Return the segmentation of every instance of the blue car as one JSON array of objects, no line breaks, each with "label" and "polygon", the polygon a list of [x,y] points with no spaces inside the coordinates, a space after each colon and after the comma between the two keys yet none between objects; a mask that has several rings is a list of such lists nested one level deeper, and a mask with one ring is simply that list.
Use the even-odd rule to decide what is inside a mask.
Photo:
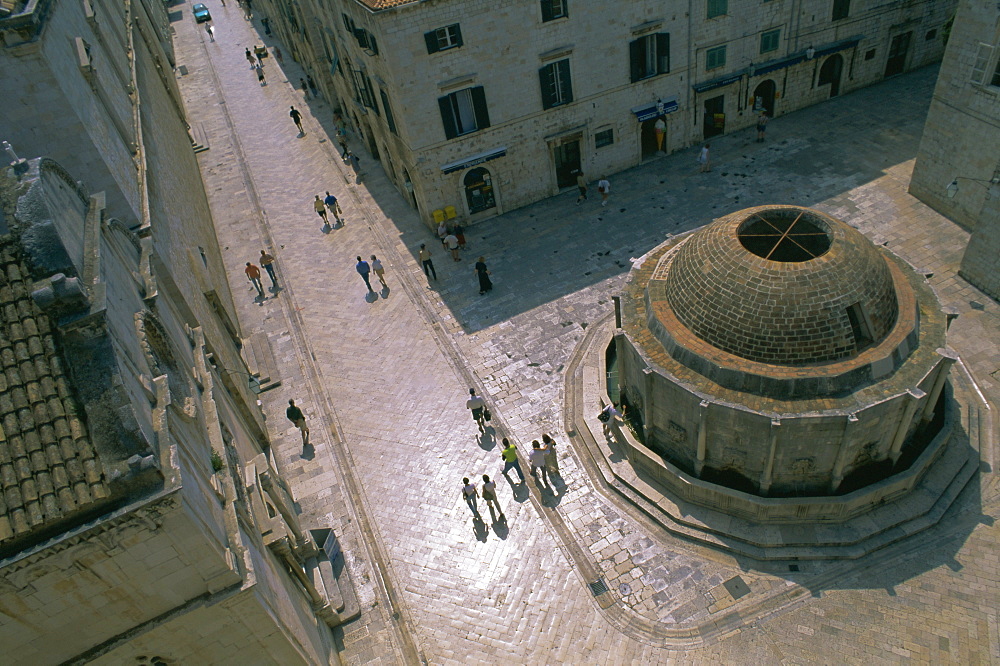
[{"label": "blue car", "polygon": [[203,4],[200,3],[193,6],[193,14],[197,23],[207,22],[211,20],[211,16],[208,8]]}]

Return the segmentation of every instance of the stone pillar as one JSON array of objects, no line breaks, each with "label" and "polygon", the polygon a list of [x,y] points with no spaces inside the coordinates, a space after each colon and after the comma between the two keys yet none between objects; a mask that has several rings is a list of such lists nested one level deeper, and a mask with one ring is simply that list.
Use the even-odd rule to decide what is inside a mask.
[{"label": "stone pillar", "polygon": [[896,464],[901,454],[902,446],[919,403],[927,394],[919,388],[908,390],[908,399],[891,445],[889,455],[894,465]]},{"label": "stone pillar", "polygon": [[769,447],[768,456],[760,483],[760,490],[761,494],[766,496],[769,492],[772,481],[774,463],[776,455],[776,447],[779,430],[781,423],[780,419],[771,419],[770,424]]},{"label": "stone pillar", "polygon": [[695,468],[695,475],[700,478],[704,467],[705,460],[707,456],[707,439],[708,409],[711,403],[704,400],[699,403],[699,426],[697,438],[697,448]]},{"label": "stone pillar", "polygon": [[646,367],[642,370],[645,376],[644,380],[643,411],[643,430],[646,446],[649,446],[651,442],[651,431],[652,427],[654,402],[653,402],[655,374],[651,368]]},{"label": "stone pillar", "polygon": [[940,348],[936,350],[942,358],[938,368],[938,373],[935,379],[928,399],[921,415],[921,424],[926,423],[933,419],[935,407],[939,399],[951,367],[959,358],[956,352],[948,348]]},{"label": "stone pillar", "polygon": [[[989,189],[990,194],[984,203],[978,218],[978,223],[970,238],[961,262],[959,275],[981,289],[993,298],[1000,299],[1000,185],[993,184]],[[969,183],[970,188],[975,185]]]},{"label": "stone pillar", "polygon": [[837,491],[844,478],[844,469],[848,461],[848,455],[853,449],[854,440],[853,431],[859,421],[856,414],[847,414],[838,454],[832,474],[830,489],[831,494]]}]

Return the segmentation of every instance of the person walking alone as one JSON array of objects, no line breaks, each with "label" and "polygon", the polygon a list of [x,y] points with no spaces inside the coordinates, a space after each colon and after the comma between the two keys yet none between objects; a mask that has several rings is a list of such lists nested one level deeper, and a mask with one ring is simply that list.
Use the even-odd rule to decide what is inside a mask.
[{"label": "person walking alone", "polygon": [[492,290],[493,285],[490,279],[490,272],[487,267],[483,256],[480,256],[477,261],[474,267],[478,277],[479,287],[479,294],[482,295]]},{"label": "person walking alone", "polygon": [[313,97],[318,97],[319,93],[318,94],[318,89],[314,81],[311,76],[312,75],[307,75],[306,80],[310,91]]},{"label": "person walking alone", "polygon": [[710,144],[706,143],[701,150],[698,158],[699,166],[699,172],[705,173],[711,171]]},{"label": "person walking alone", "polygon": [[357,256],[356,270],[361,276],[366,285],[368,292],[374,291],[371,286],[369,276],[370,276],[371,268],[367,262],[363,261],[361,257]]},{"label": "person walking alone", "polygon": [[610,191],[610,183],[603,174],[601,179],[598,183],[598,191],[602,197],[602,206],[606,206],[607,204]]},{"label": "person walking alone", "polygon": [[246,262],[245,272],[251,282],[258,293],[258,297],[264,297],[264,290],[260,279],[261,275],[259,268],[250,262]]},{"label": "person walking alone", "polygon": [[470,398],[466,404],[466,408],[471,410],[472,417],[477,424],[479,428],[480,433],[485,433],[485,426],[486,422],[485,417],[486,404],[482,397],[478,396],[474,388],[469,388]]},{"label": "person walking alone", "polygon": [[387,284],[384,278],[385,271],[383,266],[373,253],[370,257],[372,271],[375,273],[383,287],[387,289]]},{"label": "person walking alone", "polygon": [[758,117],[756,126],[757,136],[757,142],[762,144],[765,140],[766,127],[769,119],[769,117],[766,111],[761,111]]},{"label": "person walking alone", "polygon": [[272,289],[276,289],[278,287],[274,267],[275,258],[264,250],[261,250],[259,260],[261,265],[267,273],[272,283]]},{"label": "person walking alone", "polygon": [[430,251],[426,249],[426,244],[420,244],[419,258],[426,276],[429,278],[433,275],[433,279],[437,281],[436,271],[432,259]]},{"label": "person walking alone", "polygon": [[582,171],[578,171],[576,180],[579,194],[576,202],[578,206],[582,201],[587,200],[588,188],[584,172]]},{"label": "person walking alone", "polygon": [[290,110],[289,115],[293,120],[295,124],[298,129],[301,136],[305,136],[305,132],[301,123],[301,114],[294,106],[290,106]]},{"label": "person walking alone", "polygon": [[444,243],[449,250],[454,261],[461,261],[461,257],[459,255],[459,243],[457,237],[450,231],[444,239]]},{"label": "person walking alone", "polygon": [[306,423],[305,417],[301,409],[296,406],[293,399],[288,400],[289,407],[286,410],[286,416],[296,427],[300,429],[303,444],[303,448],[307,447],[309,443],[309,429]]},{"label": "person walking alone", "polygon": [[264,69],[262,64],[258,64],[256,68],[257,76],[259,84],[262,87],[267,85],[265,77]]},{"label": "person walking alone", "polygon": [[215,42],[214,32],[214,28],[212,24],[208,23],[207,25],[206,23],[206,32],[208,33],[211,42]]},{"label": "person walking alone", "polygon": [[360,159],[352,152],[348,149],[346,158],[355,174],[357,183],[360,183],[362,174],[360,166]]},{"label": "person walking alone", "polygon": [[505,516],[499,504],[496,492],[496,482],[490,480],[489,476],[485,474],[482,477],[483,482],[482,497],[487,504],[487,506],[492,515],[495,506],[501,521],[505,521]]},{"label": "person walking alone", "polygon": [[506,478],[508,471],[512,468],[517,472],[521,483],[525,483],[525,476],[520,465],[517,450],[513,444],[509,442],[508,438],[503,438],[502,441],[503,448],[501,452],[501,458],[504,462],[504,467],[502,473]]},{"label": "person walking alone", "polygon": [[310,99],[310,94],[308,86],[306,82],[303,78],[300,78],[299,86],[302,91],[304,96],[305,101]]}]

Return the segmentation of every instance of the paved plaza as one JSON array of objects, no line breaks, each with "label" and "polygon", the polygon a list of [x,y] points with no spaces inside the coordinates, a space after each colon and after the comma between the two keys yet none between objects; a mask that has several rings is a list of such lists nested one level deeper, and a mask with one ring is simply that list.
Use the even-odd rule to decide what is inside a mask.
[{"label": "paved plaza", "polygon": [[[955,275],[969,235],[906,193],[937,70],[933,66],[771,121],[766,143],[756,144],[753,128],[712,140],[714,171],[698,174],[695,147],[611,176],[612,200],[603,209],[596,197],[576,206],[576,189],[469,228],[463,260],[454,263],[353,134],[348,138],[365,171],[361,184],[337,156],[331,105],[304,98],[293,85],[303,74],[286,51],[283,68],[269,58],[263,88],[244,57],[244,48],[271,41],[232,4],[213,7],[215,43],[192,21],[189,4],[172,6],[180,85],[194,134],[209,147],[199,157],[245,338],[265,332],[279,368],[281,385],[260,395],[279,465],[292,486],[306,527],[332,526],[344,548],[343,586],[360,604],[361,616],[335,630],[347,664],[599,664],[722,663],[745,664],[1000,663],[1000,539],[994,449],[983,448],[983,468],[937,527],[858,561],[775,570],[673,537],[588,474],[566,428],[564,372],[589,327],[604,323],[633,261],[669,237],[741,208],[772,203],[810,206],[845,220],[928,275],[944,305],[958,313],[948,338],[963,359],[951,372],[976,385],[993,406],[1000,404],[1000,306]],[[508,436],[525,453],[544,432],[557,440],[561,476],[548,487],[510,484],[501,477],[500,437]],[[461,496],[461,478],[496,476],[507,522],[475,521]],[[275,256],[280,287],[259,300],[241,268],[265,249]],[[470,386],[487,395],[496,417],[482,436],[464,406]],[[356,255],[383,261],[388,288],[369,294],[355,269]],[[346,225],[326,229],[310,203],[328,190],[340,199]],[[290,397],[303,409],[312,429],[312,447],[304,452],[298,432],[283,414]],[[496,288],[481,297],[472,264],[484,255]],[[421,242],[431,248],[439,280],[427,281],[416,258]],[[305,134],[300,137],[288,113],[291,104],[302,111]],[[997,422],[991,408],[982,426],[995,443]],[[747,589],[732,592],[737,576]]]}]

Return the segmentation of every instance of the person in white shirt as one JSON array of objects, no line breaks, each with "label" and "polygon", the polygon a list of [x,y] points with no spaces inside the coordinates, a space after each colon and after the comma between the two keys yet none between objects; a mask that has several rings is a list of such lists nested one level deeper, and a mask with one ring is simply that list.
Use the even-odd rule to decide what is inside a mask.
[{"label": "person in white shirt", "polygon": [[491,480],[489,476],[484,474],[482,477],[483,481],[482,497],[487,504],[492,516],[493,510],[493,506],[495,505],[501,521],[505,521],[505,516],[499,504],[496,492],[496,482]]},{"label": "person in white shirt", "polygon": [[470,509],[473,513],[476,519],[480,519],[480,515],[477,506],[477,502],[478,492],[475,485],[467,478],[463,478],[463,482],[462,495]]},{"label": "person in white shirt", "polygon": [[602,206],[606,206],[608,199],[610,191],[610,184],[605,175],[598,181],[598,191],[602,197]]},{"label": "person in white shirt", "polygon": [[532,450],[529,455],[529,461],[531,465],[531,474],[537,477],[536,470],[541,470],[541,480],[549,486],[548,475],[548,469],[546,463],[546,449],[536,439],[532,443]]},{"label": "person in white shirt", "polygon": [[481,433],[485,433],[485,414],[486,404],[484,400],[476,394],[475,389],[469,388],[470,398],[466,404],[466,408],[471,410],[472,416],[474,420],[477,424]]}]

